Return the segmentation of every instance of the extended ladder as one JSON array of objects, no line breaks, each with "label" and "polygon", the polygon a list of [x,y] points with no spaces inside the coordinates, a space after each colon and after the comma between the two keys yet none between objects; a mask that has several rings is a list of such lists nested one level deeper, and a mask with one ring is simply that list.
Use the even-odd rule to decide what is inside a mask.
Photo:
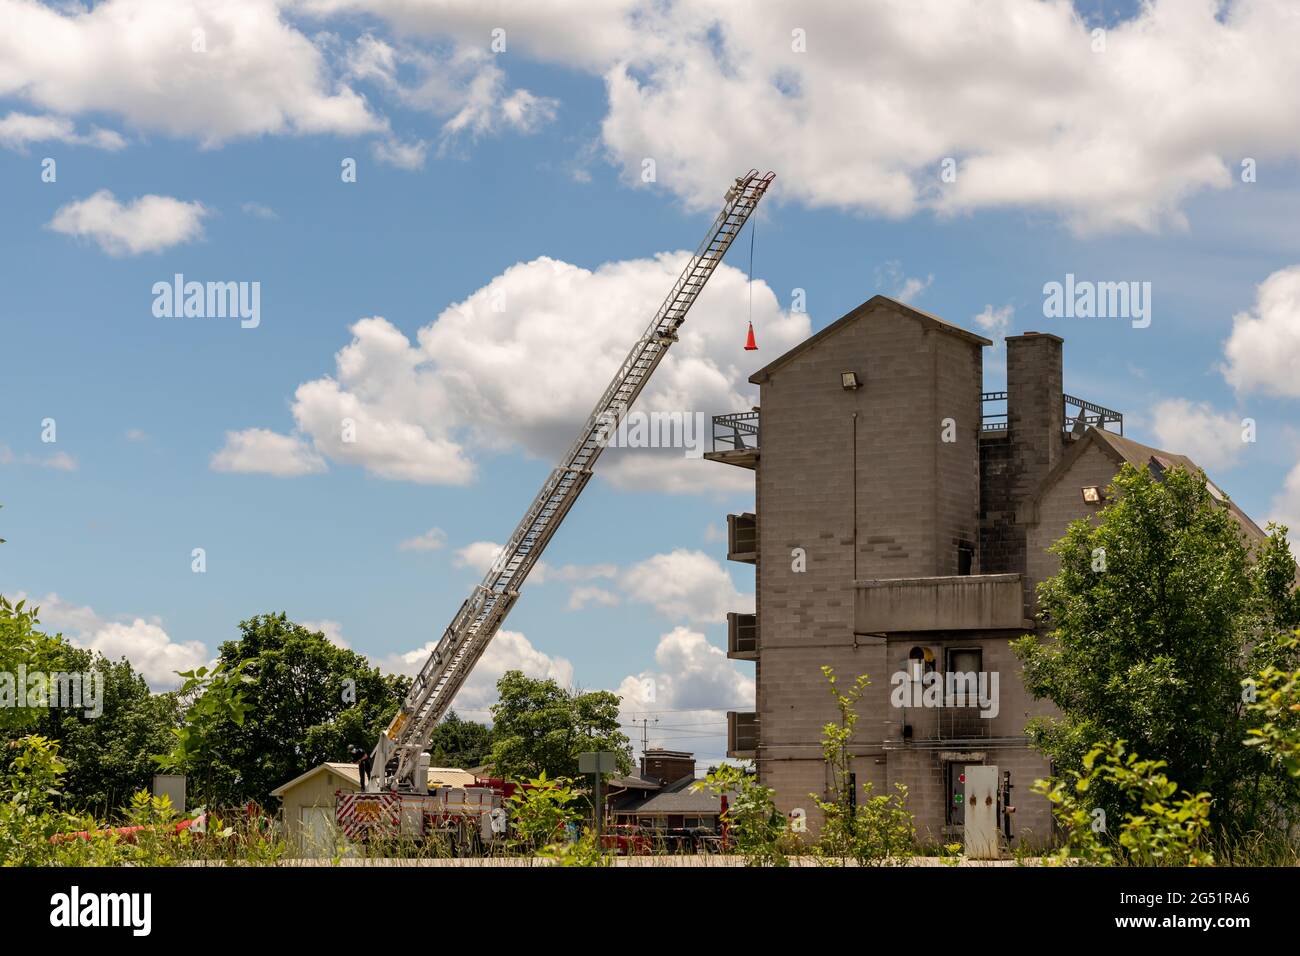
[{"label": "extended ladder", "polygon": [[[414,680],[405,701],[376,748],[372,763],[374,773],[368,789],[423,790],[414,779],[420,756],[431,740],[433,730],[519,596],[522,584],[590,478],[595,461],[671,345],[688,312],[775,176],[751,170],[728,190],[722,210],[642,336],[632,348],[600,398],[571,449],[547,479],[489,571],[462,606]],[[395,771],[386,769],[396,760]]]}]

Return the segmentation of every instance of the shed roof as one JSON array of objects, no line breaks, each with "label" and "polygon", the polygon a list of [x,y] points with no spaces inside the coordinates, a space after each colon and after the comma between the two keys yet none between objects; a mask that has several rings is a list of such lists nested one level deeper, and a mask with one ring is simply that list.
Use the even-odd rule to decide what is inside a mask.
[{"label": "shed roof", "polygon": [[311,778],[323,773],[332,774],[354,787],[360,788],[360,773],[357,764],[339,762],[325,762],[301,774],[272,791],[271,796],[281,797],[287,792]]},{"label": "shed roof", "polygon": [[884,308],[891,308],[917,321],[927,328],[952,334],[980,346],[991,346],[993,341],[929,313],[887,296],[877,294],[842,317],[796,345],[750,376],[749,381],[754,384],[762,384],[779,368],[841,329],[846,326]]}]

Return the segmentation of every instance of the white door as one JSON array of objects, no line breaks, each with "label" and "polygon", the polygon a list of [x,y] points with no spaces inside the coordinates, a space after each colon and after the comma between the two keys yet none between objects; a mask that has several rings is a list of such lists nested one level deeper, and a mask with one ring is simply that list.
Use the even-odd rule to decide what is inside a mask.
[{"label": "white door", "polygon": [[335,855],[336,839],[335,811],[333,807],[302,807],[301,811],[300,824],[304,854],[309,857],[326,857]]}]

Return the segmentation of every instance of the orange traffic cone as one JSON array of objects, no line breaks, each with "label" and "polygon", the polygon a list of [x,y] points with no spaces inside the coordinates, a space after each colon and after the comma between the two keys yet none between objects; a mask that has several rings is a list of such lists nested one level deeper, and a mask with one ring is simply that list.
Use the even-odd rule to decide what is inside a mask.
[{"label": "orange traffic cone", "polygon": [[758,350],[755,338],[752,322],[749,322],[748,332],[744,349],[748,351]]}]

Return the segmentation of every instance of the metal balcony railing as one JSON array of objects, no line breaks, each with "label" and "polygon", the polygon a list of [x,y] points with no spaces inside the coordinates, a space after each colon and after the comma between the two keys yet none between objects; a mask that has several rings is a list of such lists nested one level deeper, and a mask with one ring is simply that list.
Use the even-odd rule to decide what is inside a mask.
[{"label": "metal balcony railing", "polygon": [[757,448],[759,440],[759,411],[731,413],[713,416],[713,435],[712,448],[713,452],[752,449]]},{"label": "metal balcony railing", "polygon": [[[1063,429],[1068,436],[1076,427],[1079,421],[1085,426],[1093,426],[1109,430],[1107,426],[1118,425],[1118,434],[1123,435],[1123,414],[1113,410],[1064,393],[1062,397]],[[1006,391],[981,393],[982,408],[981,427],[983,431],[1007,431],[1009,426],[1008,395]],[[990,409],[990,405],[1002,407]]]}]

